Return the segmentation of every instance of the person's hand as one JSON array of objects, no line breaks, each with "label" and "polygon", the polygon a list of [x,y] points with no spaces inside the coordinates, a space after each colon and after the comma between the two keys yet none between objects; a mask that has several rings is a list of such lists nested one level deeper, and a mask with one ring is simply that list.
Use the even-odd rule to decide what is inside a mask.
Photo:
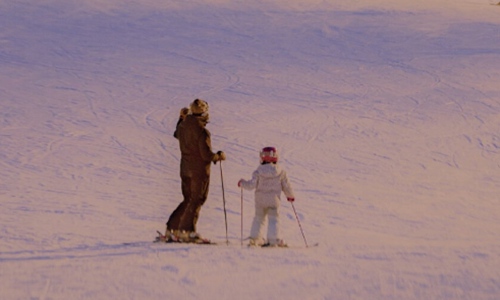
[{"label": "person's hand", "polygon": [[219,161],[221,161],[226,160],[226,156],[224,152],[222,151],[218,151],[214,157],[213,159],[213,163],[214,165]]},{"label": "person's hand", "polygon": [[243,179],[240,179],[237,184],[239,188],[240,186],[241,188],[241,186]]},{"label": "person's hand", "polygon": [[218,160],[221,161],[226,160],[226,156],[224,152],[223,151],[219,151],[217,152],[218,158]]},{"label": "person's hand", "polygon": [[295,198],[289,197],[288,199],[287,197],[287,201],[292,202],[296,201],[295,200]]},{"label": "person's hand", "polygon": [[185,119],[185,118],[189,113],[189,108],[185,107],[180,110],[179,118],[183,120]]}]

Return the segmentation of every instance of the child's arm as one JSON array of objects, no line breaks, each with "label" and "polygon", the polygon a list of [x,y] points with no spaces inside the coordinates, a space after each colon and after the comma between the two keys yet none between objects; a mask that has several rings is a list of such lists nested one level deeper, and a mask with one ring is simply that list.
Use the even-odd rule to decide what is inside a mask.
[{"label": "child's arm", "polygon": [[242,187],[249,190],[255,189],[257,185],[258,179],[258,172],[256,171],[255,170],[252,176],[252,179],[248,180],[240,179],[239,183],[238,181],[238,186]]},{"label": "child's arm", "polygon": [[295,198],[293,188],[292,188],[287,175],[285,171],[283,171],[281,178],[281,182],[282,190],[287,198],[288,199],[294,199],[290,201],[294,201]]}]

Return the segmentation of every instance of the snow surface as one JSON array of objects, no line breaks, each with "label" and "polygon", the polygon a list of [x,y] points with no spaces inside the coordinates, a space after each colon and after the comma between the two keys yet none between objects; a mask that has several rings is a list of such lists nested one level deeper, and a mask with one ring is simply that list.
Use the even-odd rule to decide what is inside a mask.
[{"label": "snow surface", "polygon": [[[141,0],[0,0],[0,299],[475,299],[500,300],[500,7],[487,0],[307,0]],[[172,136],[179,110],[198,97],[210,103],[213,150],[224,150],[229,158],[222,165],[230,246],[226,246],[220,165],[213,166],[209,198],[198,223],[200,234],[220,242],[222,246],[168,245],[150,243],[181,199],[178,144]],[[270,145],[279,147],[283,167],[287,170],[297,195],[296,207],[308,244],[320,243],[318,247],[306,248],[291,205],[284,202],[281,210],[282,228],[289,249],[249,249],[241,246],[241,193],[236,184],[240,178],[249,178],[258,163],[258,149]],[[253,194],[243,192],[243,229],[246,236],[253,216]]]}]

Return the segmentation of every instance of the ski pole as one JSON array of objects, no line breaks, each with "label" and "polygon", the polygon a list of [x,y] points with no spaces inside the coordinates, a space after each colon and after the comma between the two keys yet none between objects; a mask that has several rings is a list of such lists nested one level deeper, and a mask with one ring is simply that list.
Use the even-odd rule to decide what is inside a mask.
[{"label": "ski pole", "polygon": [[295,208],[293,202],[290,202],[292,206],[294,213],[300,229],[302,235],[306,246],[306,248],[308,248],[308,244],[305,236],[299,219]]},{"label": "ski pole", "polygon": [[243,187],[241,187],[241,246],[243,246]]},{"label": "ski pole", "polygon": [[225,222],[226,238],[226,242],[227,246],[229,244],[228,237],[228,230],[227,215],[226,208],[225,193],[223,176],[222,165],[222,161],[220,161],[220,170],[222,187],[223,205],[224,214],[225,218]]}]

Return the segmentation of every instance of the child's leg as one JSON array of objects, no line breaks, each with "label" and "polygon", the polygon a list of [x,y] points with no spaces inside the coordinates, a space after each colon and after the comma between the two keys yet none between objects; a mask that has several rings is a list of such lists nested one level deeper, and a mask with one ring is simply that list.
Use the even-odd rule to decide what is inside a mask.
[{"label": "child's leg", "polygon": [[261,229],[265,222],[265,215],[266,217],[265,209],[256,205],[255,208],[255,213],[252,224],[250,234],[251,243],[253,242],[257,244],[262,243],[261,230]]},{"label": "child's leg", "polygon": [[278,244],[281,240],[280,232],[279,213],[278,208],[276,207],[271,207],[267,209],[268,215],[268,232],[267,236],[268,242],[272,245]]}]

